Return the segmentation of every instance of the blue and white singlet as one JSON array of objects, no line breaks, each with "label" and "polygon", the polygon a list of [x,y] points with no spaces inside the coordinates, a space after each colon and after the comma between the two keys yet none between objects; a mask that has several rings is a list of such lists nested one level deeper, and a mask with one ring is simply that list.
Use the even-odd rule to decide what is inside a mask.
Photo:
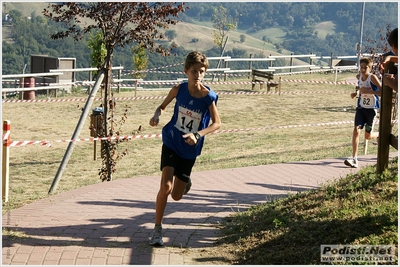
[{"label": "blue and white singlet", "polygon": [[[380,108],[379,107],[379,98],[377,95],[371,94],[360,94],[360,96],[358,99],[357,108],[376,109]],[[379,89],[371,80],[371,75],[373,74],[369,74],[366,80],[362,82],[362,75],[360,75],[359,81],[358,83],[360,88],[363,87],[371,88],[374,91],[379,91]]]},{"label": "blue and white singlet", "polygon": [[187,144],[182,136],[187,133],[194,133],[208,127],[210,122],[211,116],[209,110],[210,105],[214,102],[217,103],[218,95],[213,90],[206,86],[209,92],[205,97],[200,98],[196,98],[190,95],[188,88],[188,83],[186,82],[180,84],[176,98],[173,115],[170,121],[162,128],[162,140],[164,144],[175,151],[180,157],[188,159],[195,159],[201,152],[204,142],[204,136],[199,140],[196,145],[191,145]]}]

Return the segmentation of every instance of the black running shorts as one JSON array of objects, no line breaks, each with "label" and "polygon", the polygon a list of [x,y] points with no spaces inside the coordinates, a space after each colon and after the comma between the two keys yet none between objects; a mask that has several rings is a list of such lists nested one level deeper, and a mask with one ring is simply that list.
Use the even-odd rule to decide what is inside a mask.
[{"label": "black running shorts", "polygon": [[181,157],[173,150],[168,147],[164,144],[163,144],[162,148],[161,159],[161,163],[160,170],[162,171],[163,168],[167,166],[175,168],[174,169],[174,175],[181,180],[185,182],[189,182],[190,175],[196,159],[186,159]]},{"label": "black running shorts", "polygon": [[356,110],[354,126],[359,126],[361,130],[364,126],[366,123],[370,128],[371,129],[373,125],[376,115],[376,110],[374,109],[357,108]]}]

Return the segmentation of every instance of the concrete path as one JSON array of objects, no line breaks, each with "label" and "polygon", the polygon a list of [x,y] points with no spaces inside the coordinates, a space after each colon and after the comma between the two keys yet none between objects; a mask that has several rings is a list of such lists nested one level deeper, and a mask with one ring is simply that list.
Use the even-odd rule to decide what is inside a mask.
[{"label": "concrete path", "polygon": [[[56,195],[29,204],[3,215],[2,220],[3,227],[18,232],[20,237],[15,239],[3,237],[2,258],[2,265],[146,265],[200,265],[213,264],[204,259],[191,257],[185,250],[211,246],[220,234],[215,224],[234,212],[245,210],[252,205],[265,202],[288,194],[319,187],[324,182],[345,176],[358,170],[347,167],[343,164],[344,159],[328,159],[322,160],[198,172],[192,174],[193,185],[191,191],[180,202],[175,202],[170,198],[163,223],[165,248],[153,248],[148,245],[154,223],[155,198],[159,184],[160,176],[137,177],[96,184]],[[360,167],[376,163],[376,156],[360,156],[359,161]]]}]

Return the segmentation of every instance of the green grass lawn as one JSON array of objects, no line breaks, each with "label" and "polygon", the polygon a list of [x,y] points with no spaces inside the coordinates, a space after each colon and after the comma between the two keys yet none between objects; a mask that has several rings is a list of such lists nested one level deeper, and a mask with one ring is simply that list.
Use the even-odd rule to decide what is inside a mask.
[{"label": "green grass lawn", "polygon": [[[396,245],[396,261],[388,264],[398,265],[397,255],[398,243],[398,157],[390,161],[388,169],[381,175],[376,175],[376,166],[370,166],[362,169],[356,174],[335,181],[329,182],[318,189],[292,195],[263,204],[254,206],[246,211],[237,213],[226,219],[223,225],[224,238],[220,242],[220,250],[231,251],[230,263],[242,265],[264,265],[269,264],[276,265],[284,264],[307,265],[320,264],[320,245],[325,244],[382,245]],[[353,264],[366,264],[361,261]]]}]

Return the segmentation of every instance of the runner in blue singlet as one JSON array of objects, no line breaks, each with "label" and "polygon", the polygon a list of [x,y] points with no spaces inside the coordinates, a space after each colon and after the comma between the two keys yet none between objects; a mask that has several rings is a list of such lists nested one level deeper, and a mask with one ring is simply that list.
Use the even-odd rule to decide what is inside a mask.
[{"label": "runner in blue singlet", "polygon": [[191,180],[190,175],[197,156],[200,156],[204,141],[204,136],[220,128],[221,123],[218,111],[216,106],[218,97],[214,91],[202,84],[202,80],[209,65],[208,60],[204,55],[198,52],[192,52],[187,55],[185,63],[184,71],[188,78],[188,82],[177,85],[172,88],[163,102],[156,110],[154,115],[150,121],[150,126],[156,126],[159,122],[159,117],[172,100],[176,99],[173,116],[170,121],[163,127],[162,134],[162,141],[161,164],[160,168],[162,172],[160,187],[156,200],[156,208],[155,225],[150,245],[155,246],[163,246],[162,233],[162,221],[169,194],[176,201],[180,200],[184,194],[188,192],[191,186]]}]

